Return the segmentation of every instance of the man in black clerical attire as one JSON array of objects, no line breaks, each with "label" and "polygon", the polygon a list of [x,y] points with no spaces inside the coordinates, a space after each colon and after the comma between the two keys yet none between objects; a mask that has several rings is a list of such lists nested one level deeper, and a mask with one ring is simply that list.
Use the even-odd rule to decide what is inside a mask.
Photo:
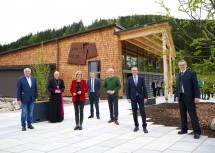
[{"label": "man in black clerical attire", "polygon": [[49,108],[49,113],[48,120],[53,123],[57,122],[61,122],[64,118],[64,106],[62,93],[63,93],[65,88],[63,80],[59,78],[59,73],[57,70],[54,74],[54,78],[50,79],[48,86],[48,89],[50,93]]}]

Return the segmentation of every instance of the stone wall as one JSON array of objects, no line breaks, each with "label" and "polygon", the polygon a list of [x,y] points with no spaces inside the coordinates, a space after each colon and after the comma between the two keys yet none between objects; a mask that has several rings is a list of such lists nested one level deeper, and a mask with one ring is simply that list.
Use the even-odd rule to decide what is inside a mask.
[{"label": "stone wall", "polygon": [[0,98],[0,112],[6,112],[10,111],[19,110],[20,108],[20,107],[17,103],[16,98]]},{"label": "stone wall", "polygon": [[[7,112],[12,111],[19,110],[21,109],[17,102],[17,99],[15,98],[10,98],[0,97],[0,112]],[[64,104],[72,104],[71,98],[69,97],[64,97]]]}]

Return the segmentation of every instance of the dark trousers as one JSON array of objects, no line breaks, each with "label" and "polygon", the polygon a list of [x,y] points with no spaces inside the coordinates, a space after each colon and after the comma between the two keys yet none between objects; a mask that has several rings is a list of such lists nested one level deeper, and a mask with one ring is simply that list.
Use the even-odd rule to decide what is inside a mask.
[{"label": "dark trousers", "polygon": [[134,100],[132,100],[131,105],[133,114],[133,118],[135,126],[135,127],[139,127],[138,118],[137,114],[138,106],[139,104],[139,109],[141,116],[142,120],[142,124],[143,128],[146,128],[147,126],[146,119],[146,115],[144,105],[144,100],[142,100],[138,97],[140,96],[136,96],[136,99]]},{"label": "dark trousers", "polygon": [[194,102],[188,102],[185,100],[185,96],[184,94],[180,94],[179,106],[180,108],[181,125],[181,129],[182,131],[186,131],[188,130],[187,123],[187,110],[189,114],[189,116],[190,116],[193,129],[194,133],[196,133],[201,134],[201,130],[199,124],[198,118],[197,116],[196,107]]},{"label": "dark trousers", "polygon": [[174,93],[174,103],[176,100],[176,93]]},{"label": "dark trousers", "polygon": [[110,118],[114,120],[118,120],[118,96],[109,96],[107,97],[108,101],[110,114]]},{"label": "dark trousers", "polygon": [[96,116],[99,116],[99,96],[96,95],[95,92],[91,92],[89,97],[90,103],[90,111],[92,116],[94,116],[94,108],[93,104],[95,104],[96,114]]},{"label": "dark trousers", "polygon": [[157,96],[160,96],[160,92],[161,88],[159,86],[157,89]]},{"label": "dark trousers", "polygon": [[78,98],[77,101],[72,104],[74,104],[75,116],[76,125],[79,126],[77,125],[82,125],[83,123],[83,117],[84,105],[85,103],[80,101]]},{"label": "dark trousers", "polygon": [[153,96],[156,97],[157,88],[154,88],[153,91]]}]

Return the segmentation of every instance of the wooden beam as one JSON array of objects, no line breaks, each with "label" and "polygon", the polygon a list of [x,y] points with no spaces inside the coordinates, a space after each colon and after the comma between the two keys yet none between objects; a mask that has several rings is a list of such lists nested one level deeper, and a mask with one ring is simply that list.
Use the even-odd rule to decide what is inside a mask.
[{"label": "wooden beam", "polygon": [[157,39],[161,41],[162,43],[162,37],[159,36],[155,34],[152,35],[152,36]]},{"label": "wooden beam", "polygon": [[155,55],[162,56],[162,54],[160,54],[151,48],[146,45],[143,44],[133,39],[129,39],[131,40],[125,40],[128,42],[139,47],[144,49],[150,53],[157,54]]},{"label": "wooden beam", "polygon": [[148,48],[149,48],[154,52],[151,52],[159,56],[162,56],[162,50],[160,51],[155,48],[151,46],[146,43],[143,42],[143,41],[136,39],[132,39],[139,43],[147,47]]},{"label": "wooden beam", "polygon": [[169,79],[170,77],[169,81],[170,93],[171,97],[173,94],[173,88],[170,87],[172,87],[173,79],[172,66],[172,61],[171,50],[170,48],[169,57],[169,62],[168,60],[169,64]]},{"label": "wooden beam", "polygon": [[129,39],[131,40],[125,40],[128,42],[139,47],[151,52],[152,52],[152,49],[151,49],[147,46],[138,42],[133,39]]},{"label": "wooden beam", "polygon": [[165,52],[166,52],[166,43],[167,43],[166,41],[167,37],[165,31],[162,35],[163,49],[163,63],[164,75],[165,89],[165,99],[167,103],[168,101],[169,86],[169,82],[168,78],[169,80],[168,75],[168,65],[167,56]]},{"label": "wooden beam", "polygon": [[167,32],[168,40],[167,45],[168,45],[171,52],[173,58],[177,57],[176,56],[174,44],[171,33],[168,31]]},{"label": "wooden beam", "polygon": [[159,47],[155,45],[155,44],[148,40],[142,37],[141,37],[136,40],[139,40],[146,45],[149,46],[154,49],[157,50],[157,51],[162,53],[162,48],[160,45]]},{"label": "wooden beam", "polygon": [[142,38],[146,39],[154,44],[159,47],[162,48],[162,41],[161,41],[152,35],[148,35],[150,36],[145,36]]},{"label": "wooden beam", "polygon": [[144,36],[151,35],[161,33],[165,31],[165,29],[161,27],[158,27],[158,29],[154,28],[156,29],[143,29],[135,31],[134,31],[127,33],[120,33],[119,36],[119,40],[122,40],[120,41],[134,38],[142,37]]}]

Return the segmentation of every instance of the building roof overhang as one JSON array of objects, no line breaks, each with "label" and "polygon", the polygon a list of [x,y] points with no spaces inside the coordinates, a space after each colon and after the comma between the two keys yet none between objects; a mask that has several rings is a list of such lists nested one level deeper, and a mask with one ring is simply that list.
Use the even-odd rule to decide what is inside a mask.
[{"label": "building roof overhang", "polygon": [[[114,34],[118,35],[119,41],[125,41],[135,45],[148,51],[149,52],[154,54],[158,56],[162,56],[164,52],[163,51],[164,34],[166,37],[166,46],[167,50],[169,50],[173,58],[175,57],[175,49],[170,27],[168,21],[159,21],[161,22],[156,22],[143,25],[138,27],[126,29],[120,25],[116,23],[109,25],[104,26],[88,30],[83,32],[72,34],[65,36],[49,40],[43,42],[43,44],[45,44],[58,41],[64,39],[80,35],[85,34],[99,30],[103,30],[104,29],[113,27],[117,28],[114,33]],[[41,43],[37,43],[31,45],[3,52],[0,53],[0,55],[17,51],[34,47],[41,45]]]},{"label": "building roof overhang", "polygon": [[[173,40],[169,23],[168,21],[159,21],[161,22],[156,22],[148,24],[134,28],[127,29],[115,32],[116,35],[118,35],[119,41],[125,41],[132,44],[144,49],[150,53],[154,54],[157,56],[163,56],[164,52],[165,53],[164,49],[167,48],[165,49],[169,52],[168,55],[171,54],[171,57],[174,58],[175,56],[175,49]],[[166,41],[166,45],[164,48],[164,41]]]}]

